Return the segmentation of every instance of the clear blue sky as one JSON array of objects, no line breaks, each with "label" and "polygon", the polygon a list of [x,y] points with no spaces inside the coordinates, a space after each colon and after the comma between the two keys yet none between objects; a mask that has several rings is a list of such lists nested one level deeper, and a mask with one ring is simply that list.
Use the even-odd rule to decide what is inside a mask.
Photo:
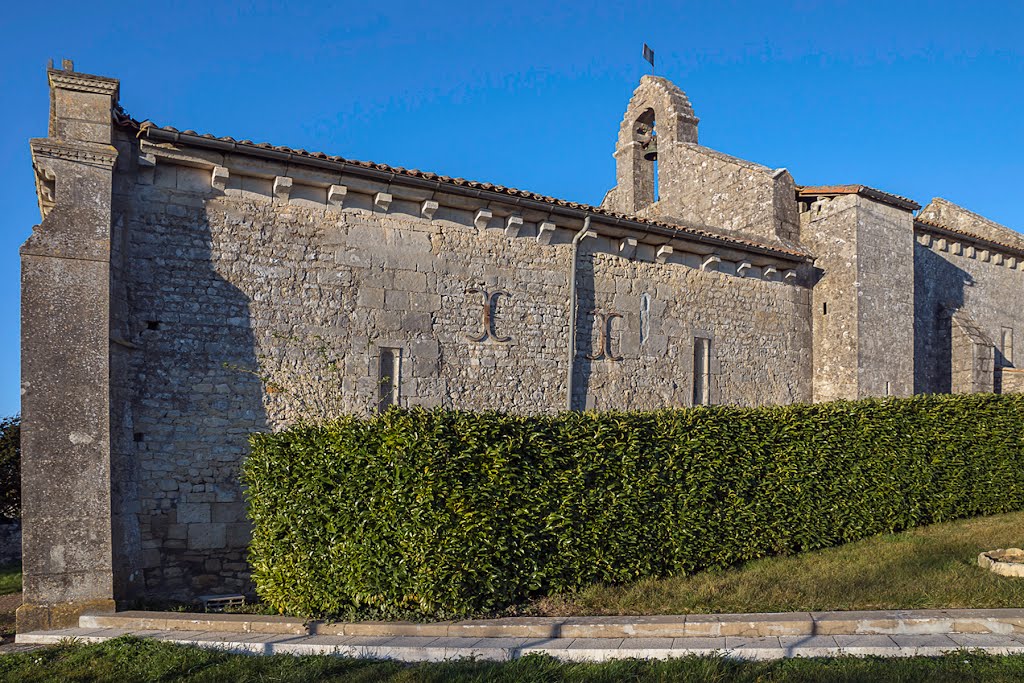
[{"label": "clear blue sky", "polygon": [[680,84],[695,105],[702,144],[773,167],[786,166],[799,184],[863,183],[925,202],[940,195],[1018,229],[1024,228],[1024,2],[810,2],[519,3],[234,3],[205,1],[169,3],[9,2],[0,16],[0,205],[4,206],[0,249],[0,415],[19,410],[18,249],[38,220],[27,139],[47,134],[46,59],[73,58],[78,70],[121,79],[121,102],[134,117],[159,123],[510,185],[578,201],[597,203],[614,182],[613,147],[621,114],[646,64],[639,57],[644,40],[655,48],[659,72]]}]

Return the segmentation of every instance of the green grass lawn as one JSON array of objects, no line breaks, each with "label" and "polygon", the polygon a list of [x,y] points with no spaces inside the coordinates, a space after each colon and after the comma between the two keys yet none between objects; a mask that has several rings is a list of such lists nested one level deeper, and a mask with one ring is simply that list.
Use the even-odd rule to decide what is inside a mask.
[{"label": "green grass lawn", "polygon": [[9,640],[15,633],[15,615],[14,611],[21,602],[20,595],[22,588],[22,573],[20,564],[16,565],[0,566],[0,640]]},{"label": "green grass lawn", "polygon": [[15,565],[0,566],[0,595],[6,595],[21,592],[22,588],[22,572],[20,563]]},{"label": "green grass lawn", "polygon": [[399,663],[316,656],[249,656],[135,639],[127,637],[94,645],[65,644],[31,652],[0,656],[0,681],[39,682],[44,681],[137,682],[238,682],[273,681],[277,683],[317,681],[373,682],[447,682],[451,681],[548,682],[691,681],[695,683],[737,682],[844,681],[958,682],[965,681],[1007,682],[1024,680],[1024,656],[998,657],[961,652],[938,658],[882,659],[876,658],[795,659],[772,662],[740,662],[719,658],[687,658],[665,661],[628,660],[598,664],[563,664],[546,657],[529,657],[506,663],[464,661],[447,663],[405,665]]},{"label": "green grass lawn", "polygon": [[645,580],[623,586],[594,586],[573,595],[544,598],[527,607],[526,613],[557,616],[755,612],[834,610],[1024,607],[1024,579],[998,576],[977,566],[977,555],[984,550],[1024,546],[1024,511],[933,525],[897,534],[879,536],[834,548],[793,556],[759,560],[734,569],[671,578]]}]

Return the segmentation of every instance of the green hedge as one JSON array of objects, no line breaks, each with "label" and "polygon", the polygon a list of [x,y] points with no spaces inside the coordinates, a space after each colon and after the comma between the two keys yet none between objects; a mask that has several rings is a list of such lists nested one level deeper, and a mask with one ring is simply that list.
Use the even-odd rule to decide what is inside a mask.
[{"label": "green hedge", "polygon": [[938,396],[747,409],[719,407],[649,412],[574,413],[527,417],[493,413],[392,410],[375,418],[351,418],[251,437],[252,451],[243,468],[254,532],[250,553],[258,594],[277,610],[302,615],[340,614],[358,608],[449,617],[501,608],[538,594],[576,589],[594,582],[616,583],[732,565],[752,559],[837,545],[876,534],[944,520],[1024,509],[1024,395]]},{"label": "green hedge", "polygon": [[0,523],[20,519],[21,513],[20,424],[20,416],[0,417]]}]

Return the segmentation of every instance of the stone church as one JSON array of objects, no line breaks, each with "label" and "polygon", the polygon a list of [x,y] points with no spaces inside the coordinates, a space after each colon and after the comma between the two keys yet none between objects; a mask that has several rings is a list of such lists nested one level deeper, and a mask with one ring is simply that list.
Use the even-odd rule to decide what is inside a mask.
[{"label": "stone church", "polygon": [[41,221],[22,248],[24,606],[18,612],[19,630],[65,626],[84,610],[103,610],[136,598],[185,600],[250,590],[245,556],[249,533],[238,475],[250,432],[281,427],[298,418],[345,412],[369,413],[391,405],[530,412],[590,409],[644,409],[711,404],[757,405],[949,392],[1014,391],[1024,387],[1024,373],[1014,367],[1013,331],[1024,324],[1024,236],[940,198],[922,208],[912,200],[861,185],[801,186],[785,168],[771,169],[700,145],[696,113],[684,92],[663,77],[644,76],[627,105],[614,146],[617,183],[596,207],[497,185],[140,122],[121,109],[118,80],[76,72],[67,62],[47,72],[51,93],[48,136],[30,140]]}]

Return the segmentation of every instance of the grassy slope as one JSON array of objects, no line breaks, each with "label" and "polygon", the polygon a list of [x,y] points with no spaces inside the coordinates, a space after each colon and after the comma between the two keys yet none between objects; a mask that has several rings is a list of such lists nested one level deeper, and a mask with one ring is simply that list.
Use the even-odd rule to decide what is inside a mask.
[{"label": "grassy slope", "polygon": [[632,660],[599,664],[561,664],[549,658],[531,657],[507,663],[471,662],[406,665],[397,663],[315,656],[295,657],[285,655],[258,657],[124,638],[96,645],[70,644],[27,653],[0,656],[0,681],[36,682],[41,681],[161,681],[168,682],[273,681],[277,683],[316,681],[391,681],[395,682],[504,681],[570,681],[591,682],[614,681],[773,682],[806,681],[899,681],[903,682],[1018,681],[1024,678],[1024,657],[994,657],[960,653],[940,658],[792,660],[773,662],[740,662],[718,658],[695,658],[648,662]]},{"label": "grassy slope", "polygon": [[1024,511],[928,526],[897,534],[874,537],[839,547],[794,556],[761,560],[728,571],[699,573],[694,576],[642,581],[624,586],[594,586],[572,596],[557,596],[540,600],[528,609],[530,613],[553,615],[719,613],[738,612],[825,610],[1024,607],[1024,579],[998,576],[977,566],[977,555],[984,550],[1024,546]]}]

